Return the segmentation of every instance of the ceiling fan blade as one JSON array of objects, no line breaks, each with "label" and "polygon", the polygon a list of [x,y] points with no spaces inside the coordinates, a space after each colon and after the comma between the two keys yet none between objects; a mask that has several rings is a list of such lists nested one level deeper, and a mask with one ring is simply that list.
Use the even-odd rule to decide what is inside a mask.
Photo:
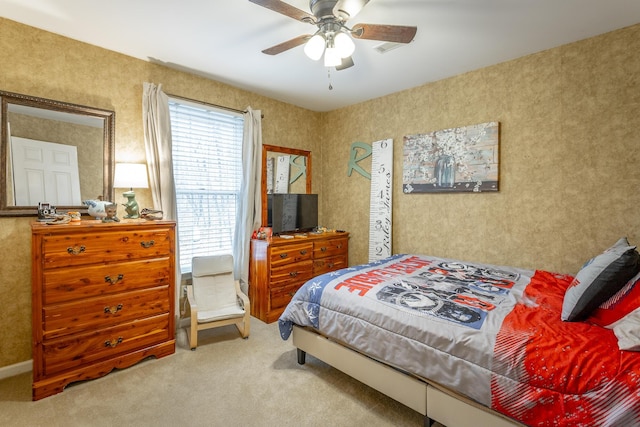
[{"label": "ceiling fan blade", "polygon": [[333,11],[334,15],[338,16],[345,21],[353,17],[362,10],[362,8],[371,0],[338,0],[335,5]]},{"label": "ceiling fan blade", "polygon": [[399,43],[408,43],[412,41],[417,31],[417,27],[413,26],[381,25],[375,24],[356,24],[352,30],[352,35],[354,38],[392,42]]},{"label": "ceiling fan blade", "polygon": [[284,15],[300,21],[315,24],[316,18],[312,15],[293,6],[289,5],[289,4],[279,0],[248,0],[251,2]]},{"label": "ceiling fan blade", "polygon": [[261,52],[270,55],[276,55],[283,52],[303,44],[307,42],[313,35],[302,35],[284,42],[266,49]]},{"label": "ceiling fan blade", "polygon": [[338,71],[346,69],[352,67],[354,64],[352,57],[350,56],[351,57],[343,58],[342,57],[341,64],[335,67],[336,71]]}]

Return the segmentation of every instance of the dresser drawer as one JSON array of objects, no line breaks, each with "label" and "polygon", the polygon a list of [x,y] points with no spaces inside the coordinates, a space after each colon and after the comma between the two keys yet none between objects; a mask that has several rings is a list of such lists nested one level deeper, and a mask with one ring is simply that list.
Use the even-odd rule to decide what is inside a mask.
[{"label": "dresser drawer", "polygon": [[43,307],[43,339],[46,340],[68,334],[103,328],[127,321],[169,312],[169,303],[168,286],[155,288],[112,295],[68,303]]},{"label": "dresser drawer", "polygon": [[153,345],[173,338],[173,334],[169,327],[170,314],[165,314],[147,319],[125,323],[112,327],[84,334],[79,334],[72,337],[49,341],[43,344],[44,375],[54,374],[95,362],[115,357],[140,348]]},{"label": "dresser drawer", "polygon": [[270,310],[276,310],[283,309],[291,300],[296,291],[301,287],[304,282],[300,282],[276,288],[270,290],[270,301],[271,305]]},{"label": "dresser drawer", "polygon": [[156,229],[145,227],[145,229],[82,234],[78,233],[44,235],[42,239],[43,265],[45,269],[137,259],[159,257],[167,257],[172,251],[170,234],[164,229]]},{"label": "dresser drawer", "polygon": [[302,243],[304,244],[289,245],[277,247],[278,246],[272,248],[270,257],[271,269],[294,263],[306,260],[311,260],[313,255],[313,243]]},{"label": "dresser drawer", "polygon": [[323,274],[327,272],[345,268],[347,267],[347,257],[344,255],[338,255],[340,256],[327,257],[314,260],[313,271],[313,277]]},{"label": "dresser drawer", "polygon": [[346,253],[348,246],[348,238],[337,238],[335,239],[329,239],[322,241],[318,242],[314,242],[313,247],[313,255],[314,259],[344,254]]},{"label": "dresser drawer", "polygon": [[43,274],[43,304],[47,305],[127,291],[168,285],[171,280],[171,264],[169,258],[157,258],[146,260],[94,265],[81,268],[63,268],[46,270]]},{"label": "dresser drawer", "polygon": [[271,269],[271,274],[269,286],[271,288],[285,285],[289,283],[298,282],[303,282],[313,277],[313,261],[310,260],[305,261],[285,266]]}]

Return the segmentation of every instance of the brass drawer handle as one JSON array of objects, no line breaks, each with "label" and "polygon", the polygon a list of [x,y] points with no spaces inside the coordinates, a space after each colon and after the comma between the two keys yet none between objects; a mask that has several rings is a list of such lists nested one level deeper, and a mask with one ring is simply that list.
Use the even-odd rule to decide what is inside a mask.
[{"label": "brass drawer handle", "polygon": [[294,295],[295,297],[296,291],[291,291],[290,293],[289,291],[289,296],[293,297]]},{"label": "brass drawer handle", "polygon": [[281,253],[280,256],[281,259],[287,258],[288,254],[286,253]]},{"label": "brass drawer handle", "polygon": [[110,276],[105,276],[105,282],[110,284],[113,285],[114,285],[124,278],[123,274],[118,274],[118,275],[115,280]]},{"label": "brass drawer handle", "polygon": [[338,244],[336,247],[339,249],[343,248],[342,247],[342,244]]},{"label": "brass drawer handle", "polygon": [[296,277],[298,274],[298,272],[296,271],[293,271],[289,272],[289,275],[292,277]]},{"label": "brass drawer handle", "polygon": [[323,252],[325,252],[327,249],[327,247],[322,247],[320,250]]},{"label": "brass drawer handle", "polygon": [[306,250],[301,250],[299,251],[301,255],[305,255],[307,254],[307,250],[305,249]]},{"label": "brass drawer handle", "polygon": [[105,341],[105,347],[109,347],[114,348],[121,343],[122,343],[123,339],[122,337],[118,337],[117,340],[113,341],[113,342],[110,340]]},{"label": "brass drawer handle", "polygon": [[116,305],[118,306],[108,307],[108,306],[104,308],[104,313],[114,314],[121,310],[123,307],[123,305],[121,304]]},{"label": "brass drawer handle", "polygon": [[155,243],[154,240],[149,240],[151,241],[141,241],[140,244],[143,248],[148,248],[152,247]]},{"label": "brass drawer handle", "polygon": [[81,253],[85,252],[86,247],[83,245],[80,246],[68,247],[67,250],[68,253],[72,255],[78,255]]},{"label": "brass drawer handle", "polygon": [[328,268],[333,268],[334,266],[334,264],[333,263],[329,263],[327,264]]}]

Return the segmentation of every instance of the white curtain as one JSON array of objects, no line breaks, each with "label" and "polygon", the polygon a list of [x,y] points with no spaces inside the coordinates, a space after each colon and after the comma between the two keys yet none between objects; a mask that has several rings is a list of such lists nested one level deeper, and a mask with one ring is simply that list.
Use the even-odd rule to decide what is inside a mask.
[{"label": "white curtain", "polygon": [[[172,147],[171,130],[168,97],[162,90],[162,86],[144,82],[143,87],[142,107],[145,147],[150,185],[154,209],[163,211],[163,219],[177,220],[177,211],[172,159]],[[178,234],[176,229],[175,247],[176,267],[176,288],[175,302],[179,301],[181,277],[179,258]]]},{"label": "white curtain", "polygon": [[243,173],[238,211],[238,219],[236,223],[233,252],[234,256],[234,269],[235,277],[241,281],[241,287],[244,292],[248,293],[248,286],[250,247],[250,240],[254,230],[258,229],[261,224],[261,166],[262,146],[261,123],[261,110],[252,110],[249,106],[244,115],[243,147],[242,151]]},{"label": "white curtain", "polygon": [[177,220],[177,214],[172,159],[172,143],[168,97],[162,90],[162,86],[144,82],[143,91],[143,120],[145,145],[151,192],[155,209],[162,210],[165,219]]}]

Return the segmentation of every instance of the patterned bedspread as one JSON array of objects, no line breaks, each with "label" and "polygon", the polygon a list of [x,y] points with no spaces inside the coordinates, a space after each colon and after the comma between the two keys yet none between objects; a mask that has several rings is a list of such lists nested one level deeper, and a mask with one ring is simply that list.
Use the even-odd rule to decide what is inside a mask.
[{"label": "patterned bedspread", "polygon": [[384,260],[325,274],[312,279],[298,291],[278,321],[282,339],[288,339],[294,324],[313,327],[324,335],[395,367],[439,383],[528,425],[545,426],[624,426],[640,425],[640,353],[619,350],[615,336],[611,330],[581,322],[562,322],[560,318],[563,296],[573,277],[542,271],[532,271],[416,255],[396,255]]}]

